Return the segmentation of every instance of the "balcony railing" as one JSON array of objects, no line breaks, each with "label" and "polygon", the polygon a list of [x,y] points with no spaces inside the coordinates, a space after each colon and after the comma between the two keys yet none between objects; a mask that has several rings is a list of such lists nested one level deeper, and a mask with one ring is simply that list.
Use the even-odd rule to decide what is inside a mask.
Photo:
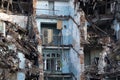
[{"label": "balcony railing", "polygon": [[45,9],[37,9],[37,13],[48,15],[48,14],[51,15],[56,15],[54,14],[59,13],[59,10],[55,10]]},{"label": "balcony railing", "polygon": [[47,37],[43,36],[41,37],[42,39],[42,44],[45,45],[54,46],[58,46],[62,44],[62,36],[49,36]]},{"label": "balcony railing", "polygon": [[[54,16],[59,16],[63,15],[68,16],[69,14],[69,9],[68,11],[69,7],[61,7],[63,6],[59,7],[60,8],[56,10],[56,9],[53,10],[49,9],[45,9],[41,7],[42,8],[36,8],[36,14],[39,16],[43,15]],[[56,6],[55,6],[56,8],[58,7]]]}]

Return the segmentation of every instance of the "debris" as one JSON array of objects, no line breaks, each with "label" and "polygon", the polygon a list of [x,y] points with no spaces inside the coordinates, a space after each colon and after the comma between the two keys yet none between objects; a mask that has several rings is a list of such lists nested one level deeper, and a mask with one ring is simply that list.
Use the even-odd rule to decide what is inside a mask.
[{"label": "debris", "polygon": [[[84,74],[87,80],[88,79],[96,79],[100,80],[107,77],[112,78],[110,77],[115,77],[119,76],[120,72],[118,69],[119,67],[119,60],[116,59],[116,57],[119,57],[120,50],[119,41],[119,27],[117,24],[119,24],[119,16],[118,18],[119,12],[120,10],[118,9],[120,2],[120,1],[116,0],[74,0],[75,7],[79,6],[80,11],[82,9],[85,13],[85,17],[87,20],[89,25],[88,26],[86,31],[87,35],[87,38],[86,40],[82,37],[85,37],[86,35],[82,33],[86,33],[80,28],[80,32],[81,32],[82,36],[81,37],[81,41],[86,41],[88,42],[86,43],[81,42],[81,45],[84,46],[85,50],[84,53],[86,57],[84,59],[88,61],[85,65],[87,66],[85,68]],[[96,53],[97,54],[92,53],[93,50],[93,53],[95,49]],[[90,63],[90,65],[86,65],[87,63],[89,62]],[[114,26],[115,28],[114,30],[111,26]],[[98,52],[97,51],[98,49],[102,50]],[[89,55],[90,61],[87,60],[89,60],[88,57]],[[115,22],[116,20],[116,23]],[[93,60],[94,59],[96,60]]]},{"label": "debris", "polygon": [[[40,53],[38,50],[38,45],[41,45],[40,37],[38,38],[39,33],[35,33],[38,32],[36,27],[33,26],[35,26],[35,22],[32,14],[32,0],[29,3],[28,0],[24,1],[22,0],[22,2],[21,4],[21,0],[2,0],[1,3],[1,7],[2,7],[0,11],[0,24],[5,24],[1,26],[0,27],[3,27],[4,31],[3,29],[1,33],[0,31],[0,80],[17,80],[17,76],[20,72],[26,75],[25,80],[29,80],[38,79],[40,72],[38,64],[35,63],[39,62],[38,59],[39,58],[38,55],[40,56],[40,54]],[[19,55],[18,57],[18,53],[20,53],[24,56],[23,57]],[[24,61],[22,58],[26,59],[25,60],[25,63]],[[26,14],[29,15],[31,16],[26,16]],[[7,6],[4,5],[7,3]],[[39,59],[41,62],[42,58],[40,57],[41,58],[41,60]],[[24,5],[24,9],[23,7]],[[18,6],[18,10],[17,8]],[[21,66],[23,67],[20,67]]]}]

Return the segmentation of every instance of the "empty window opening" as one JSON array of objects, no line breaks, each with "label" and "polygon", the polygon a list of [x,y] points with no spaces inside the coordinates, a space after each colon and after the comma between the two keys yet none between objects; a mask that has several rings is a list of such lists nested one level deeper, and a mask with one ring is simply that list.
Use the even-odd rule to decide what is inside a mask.
[{"label": "empty window opening", "polygon": [[99,49],[88,49],[88,47],[86,51],[86,49],[84,50],[85,56],[85,66],[89,65],[94,64],[98,65],[99,57],[102,50],[103,49],[97,48]]},{"label": "empty window opening", "polygon": [[61,36],[59,36],[60,32],[61,31],[57,29],[57,24],[55,23],[42,23],[41,26],[41,31],[42,37],[43,45],[59,45],[61,42]]}]

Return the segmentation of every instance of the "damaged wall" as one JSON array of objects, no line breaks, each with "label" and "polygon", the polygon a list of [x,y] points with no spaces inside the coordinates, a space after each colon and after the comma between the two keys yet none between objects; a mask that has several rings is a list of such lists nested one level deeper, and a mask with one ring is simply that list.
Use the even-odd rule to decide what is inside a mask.
[{"label": "damaged wall", "polygon": [[[39,27],[39,32],[41,32],[41,23],[53,23],[57,24],[61,19],[62,23],[62,28],[60,31],[62,32],[63,40],[62,38],[63,42],[62,45],[68,46],[68,45],[70,46],[69,55],[68,55],[70,60],[69,65],[69,71],[73,73],[77,80],[83,79],[84,80],[83,76],[82,78],[84,71],[84,45],[87,44],[87,46],[91,47],[93,48],[96,44],[96,47],[110,46],[111,47],[114,43],[114,39],[112,42],[114,35],[111,33],[114,32],[110,25],[113,20],[114,16],[114,12],[109,14],[111,6],[110,7],[110,3],[114,3],[114,1],[112,2],[109,1],[111,0],[108,0],[108,2],[105,1],[106,4],[103,4],[104,0],[101,0],[97,2],[93,0],[90,1],[86,1],[72,0],[68,2],[56,1],[38,1],[37,4],[37,20],[36,18],[38,29]],[[104,39],[106,37],[110,37],[110,39],[111,41]],[[87,31],[88,28],[92,28],[92,30],[91,32]],[[106,66],[102,66],[102,70]],[[108,24],[109,22],[109,26],[104,24]],[[87,27],[87,24],[89,24],[89,27]],[[112,45],[108,45],[111,43],[113,43]],[[74,4],[76,6],[73,6],[73,2]],[[110,33],[108,36],[106,35],[109,33]],[[104,61],[100,63],[103,63],[104,65]],[[60,46],[61,45],[57,46],[59,48]],[[90,7],[91,9],[87,8]],[[73,35],[70,37],[68,36]],[[104,50],[103,53],[101,54],[104,54]],[[105,53],[104,58],[106,55]],[[119,29],[115,30],[118,31],[118,30]],[[47,46],[48,47],[46,44],[45,47]],[[114,7],[113,5],[112,8]],[[113,25],[115,26],[114,23]],[[64,66],[63,68],[65,69]],[[62,71],[65,72],[67,71]],[[92,1],[92,3],[90,2]],[[64,5],[65,4],[67,5]],[[40,5],[42,6],[39,6]],[[88,16],[89,15],[91,16]],[[105,26],[107,27],[104,27]],[[111,30],[108,30],[109,29]],[[92,32],[94,33],[91,33]],[[77,35],[79,36],[76,36]],[[104,41],[105,40],[107,41]],[[53,49],[53,46],[52,47]],[[64,64],[64,61],[63,62]]]},{"label": "damaged wall", "polygon": [[[34,42],[30,42],[28,41],[29,43],[26,43],[26,40],[30,40],[28,35],[26,35],[26,32],[27,30],[25,29],[26,28],[26,26],[23,26],[22,25],[20,26],[20,24],[23,24],[24,25],[24,23],[27,24],[25,22],[24,23],[22,23],[22,21],[24,21],[25,19],[24,17],[23,18],[21,17],[21,18],[17,19],[18,22],[15,22],[14,20],[15,20],[14,18],[17,17],[17,15],[14,16],[12,17],[7,15],[7,17],[11,17],[8,19],[4,16],[4,19],[1,18],[1,20],[5,20],[3,21],[5,23],[5,27],[6,28],[4,33],[7,35],[3,36],[1,35],[1,46],[6,46],[7,47],[1,48],[2,53],[1,53],[1,59],[3,61],[3,63],[1,63],[1,66],[4,65],[4,68],[6,66],[6,68],[5,69],[3,69],[3,71],[1,72],[1,77],[0,76],[1,80],[4,80],[4,79],[8,80],[9,79],[10,80],[10,78],[9,77],[12,76],[13,73],[13,75],[15,80],[24,80],[27,79],[26,75],[28,75],[28,73],[23,72],[24,70],[26,70],[26,72],[30,72],[29,70],[30,70],[30,67],[29,66],[31,65],[31,66],[34,66],[34,64],[35,62],[31,62],[31,59],[28,58],[31,56],[30,53],[33,52],[32,54],[37,54],[37,52],[36,51],[37,51],[37,48],[35,48],[35,43]],[[5,57],[6,56],[6,61],[8,60],[9,63],[4,62],[3,60],[4,60],[4,58],[2,58],[3,56]],[[3,55],[3,52],[7,52],[6,54]],[[6,74],[10,74],[10,75],[8,75],[8,77],[6,77]],[[26,62],[26,60],[29,62],[26,64],[25,62]],[[32,70],[32,68],[35,68],[35,67],[31,67],[31,70]],[[4,73],[4,71],[7,71],[7,73]],[[29,66],[27,64],[31,64]],[[36,65],[36,69],[37,69],[37,65]],[[7,66],[10,68],[7,68]],[[17,75],[14,75],[14,74],[17,74]],[[19,25],[16,24],[18,23]],[[24,27],[23,29],[22,27]],[[29,47],[27,47],[29,45]],[[32,49],[30,50],[30,48]],[[21,54],[21,56],[19,54]],[[32,74],[33,72],[31,72]],[[32,75],[30,75],[28,77]],[[13,80],[12,78],[11,80]],[[23,57],[22,57],[23,54]],[[29,69],[29,70],[26,69]],[[4,44],[2,45],[2,44]],[[32,44],[34,44],[32,45]],[[24,46],[24,45],[26,45]],[[34,51],[34,50],[36,50]],[[28,56],[30,56],[28,57]],[[18,65],[20,65],[18,66]],[[2,67],[1,68],[2,69]],[[38,78],[36,77],[36,78]],[[18,78],[16,79],[16,78]],[[20,17],[20,16],[19,16]],[[26,18],[27,19],[27,18]],[[13,20],[14,19],[14,20]],[[20,20],[19,20],[20,19]],[[13,20],[13,21],[12,21]],[[27,21],[27,20],[26,20]],[[21,22],[20,22],[21,21]],[[19,23],[18,22],[19,22]],[[22,27],[21,26],[22,26]],[[31,47],[30,47],[31,46]],[[34,46],[34,47],[33,47]],[[8,48],[7,48],[8,47]],[[5,51],[4,51],[5,50]],[[12,54],[11,54],[12,53]],[[18,56],[17,55],[18,55]],[[8,56],[8,57],[7,57]],[[34,57],[34,56],[33,56]],[[9,62],[10,61],[10,62]],[[31,62],[31,63],[30,62]],[[26,67],[25,67],[26,66]],[[16,77],[16,78],[15,77]],[[21,79],[22,78],[22,79]]]},{"label": "damaged wall", "polygon": [[[98,1],[92,0],[79,0],[74,0],[75,2],[75,9],[81,10],[82,9],[85,13],[86,14],[85,16],[87,20],[89,25],[88,26],[86,30],[84,30],[84,31],[88,32],[84,34],[84,38],[88,37],[87,38],[87,43],[83,44],[84,48],[86,48],[84,52],[85,52],[85,59],[89,57],[87,56],[93,57],[93,55],[92,55],[89,50],[93,50],[92,51],[92,54],[94,50],[91,49],[97,48],[96,49],[96,50],[101,49],[101,50],[98,55],[97,52],[94,56],[97,55],[97,58],[94,57],[95,58],[93,62],[89,67],[85,68],[85,75],[87,78],[88,79],[100,79],[110,80],[114,78],[115,79],[114,77],[116,77],[116,79],[118,79],[119,73],[116,72],[119,72],[118,68],[119,66],[116,59],[114,58],[118,55],[119,55],[119,50],[118,48],[116,49],[113,47],[117,46],[117,45],[119,41],[119,16],[118,18],[119,12],[119,1],[113,0],[96,0]],[[89,49],[88,52],[87,52],[87,48]],[[90,53],[89,55],[86,54],[89,53]],[[105,78],[109,77],[108,78],[108,79]],[[81,30],[80,32],[82,33]],[[113,51],[116,50],[118,51]],[[89,60],[91,59],[86,59]],[[89,64],[91,63],[86,63]],[[111,11],[112,9],[112,13]],[[116,54],[117,52],[118,54]]]},{"label": "damaged wall", "polygon": [[72,44],[74,49],[71,48],[70,53],[70,63],[71,61],[70,67],[70,71],[73,72],[73,73],[75,76],[77,80],[81,80],[80,77],[80,76],[82,73],[82,64],[80,64],[81,60],[80,59],[80,54],[83,54],[79,52],[81,52],[80,49],[81,51],[80,42],[80,33],[78,28],[79,23],[80,25],[79,20],[80,22],[79,17],[80,17],[79,12],[77,13],[78,12],[74,11],[73,5],[72,7],[73,2],[71,0],[70,5],[71,5],[70,8],[71,11],[70,14],[74,19],[77,23],[78,25],[77,25],[73,22],[74,21],[70,19],[69,21],[69,25],[72,26]]},{"label": "damaged wall", "polygon": [[25,29],[27,26],[27,19],[28,21],[27,16],[25,16],[19,15],[21,16],[15,15],[11,15],[4,13],[1,12],[0,15],[0,19],[4,21],[8,21],[14,24],[16,24],[21,27]]},{"label": "damaged wall", "polygon": [[[42,32],[41,25],[41,23],[47,23],[51,24],[56,23],[60,20],[62,21],[62,29],[60,30],[62,33],[62,44],[61,46],[63,46],[62,48],[63,52],[60,54],[64,55],[62,57],[63,61],[62,59],[62,72],[65,73],[71,73],[75,76],[73,78],[77,80],[80,80],[80,76],[84,70],[84,61],[83,52],[81,51],[82,47],[80,47],[80,34],[79,30],[78,25],[80,25],[80,12],[77,12],[77,10],[74,10],[74,8],[73,4],[74,0],[66,2],[58,1],[54,1],[54,10],[52,11],[56,12],[52,15],[50,14],[48,10],[49,10],[49,1],[38,1],[37,4],[37,13],[36,11],[37,16],[36,20],[39,31],[40,32]],[[44,47],[43,45],[43,48],[47,48],[48,47],[52,49],[56,48],[56,46],[45,45]],[[64,48],[65,48],[66,45],[69,49],[70,48],[67,52],[66,54],[66,52]],[[61,47],[59,46],[61,45],[57,45],[58,49]],[[79,55],[82,54],[81,56]],[[72,16],[72,20],[71,18]],[[81,61],[80,59],[81,57]]]},{"label": "damaged wall", "polygon": [[[4,5],[3,2],[0,2],[2,6],[0,13],[1,26],[0,27],[4,27],[0,29],[2,30],[0,33],[0,56],[1,54],[0,61],[0,80],[30,80],[34,79],[38,80],[42,80],[43,76],[43,73],[40,67],[38,66],[43,63],[39,61],[43,60],[42,59],[42,57],[40,57],[40,54],[41,52],[39,47],[38,49],[38,44],[40,48],[41,41],[39,34],[36,27],[35,26],[35,19],[34,21],[35,14],[33,17],[32,12],[33,7],[31,2],[29,2],[29,7],[28,5],[28,1],[22,1],[22,4],[21,1],[15,1],[13,0],[13,3],[10,4],[10,7],[9,5],[7,1],[7,0],[6,0]],[[28,13],[29,11],[29,16],[24,16]],[[20,7],[17,9],[17,11],[15,6]],[[15,11],[16,12],[12,11],[13,8]],[[21,8],[24,6],[24,9]],[[11,8],[12,5],[12,10]],[[6,9],[7,6],[7,11]],[[31,10],[28,9],[30,8]],[[25,14],[24,12],[25,10]],[[42,78],[41,76],[42,74]]]},{"label": "damaged wall", "polygon": [[[72,28],[70,27],[69,26],[68,20],[61,20],[62,22],[62,44],[66,45],[70,45],[72,41],[72,37],[69,35],[73,34],[71,32]],[[39,18],[36,19],[37,25],[38,26],[40,27],[38,27],[40,34],[42,32],[41,29],[41,24],[44,23],[48,23],[52,24],[56,23],[56,25],[59,20],[53,19],[55,20],[51,19],[37,19]],[[57,26],[56,27],[57,29]],[[42,36],[42,35],[41,34],[41,36]]]},{"label": "damaged wall", "polygon": [[[19,14],[26,15],[30,12],[34,12],[33,9],[33,7],[32,0],[31,1],[25,0],[0,0],[0,7],[1,7],[0,11],[3,12],[10,14]],[[32,7],[32,8],[31,9],[31,7]]]}]

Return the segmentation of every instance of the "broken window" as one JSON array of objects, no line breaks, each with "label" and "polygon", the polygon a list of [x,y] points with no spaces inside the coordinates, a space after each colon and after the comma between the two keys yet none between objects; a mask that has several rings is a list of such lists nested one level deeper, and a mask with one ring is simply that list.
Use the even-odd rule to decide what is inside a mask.
[{"label": "broken window", "polygon": [[57,24],[55,23],[42,23],[41,26],[42,30],[41,28],[42,32],[41,30],[42,37],[43,45],[59,45],[61,42],[61,36],[59,36],[60,32],[61,31],[57,29]]},{"label": "broken window", "polygon": [[50,51],[44,51],[43,49],[43,56],[44,70],[47,71],[56,72],[57,71],[61,71],[61,57],[60,53],[57,52],[57,50],[53,52],[52,51],[48,52]]},{"label": "broken window", "polygon": [[99,48],[97,49],[91,49],[89,48],[88,50],[88,47],[86,51],[86,48],[84,52],[85,54],[85,65],[89,65],[94,64],[98,65],[99,58],[100,54],[102,51],[103,50]]}]

